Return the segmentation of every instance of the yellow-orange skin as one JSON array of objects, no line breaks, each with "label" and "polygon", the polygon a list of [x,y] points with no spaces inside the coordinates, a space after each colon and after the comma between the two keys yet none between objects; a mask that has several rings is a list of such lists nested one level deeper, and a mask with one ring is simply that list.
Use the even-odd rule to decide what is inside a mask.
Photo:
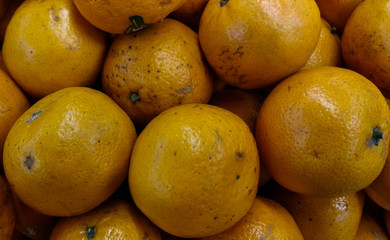
[{"label": "yellow-orange skin", "polygon": [[4,143],[7,135],[12,126],[16,121],[18,117],[24,113],[30,106],[29,101],[24,93],[5,71],[1,69],[0,72],[0,167],[2,164],[2,156]]},{"label": "yellow-orange skin", "polygon": [[6,179],[3,175],[0,175],[0,239],[3,240],[10,240],[12,239],[12,235],[15,228],[15,210],[14,201],[11,190],[8,183]]},{"label": "yellow-orange skin", "polygon": [[342,63],[341,48],[340,38],[332,28],[326,21],[327,20],[322,19],[322,25],[319,39],[316,47],[314,51],[307,62],[301,69],[309,69],[321,66],[331,66],[340,67]]},{"label": "yellow-orange skin", "polygon": [[0,22],[0,38],[1,42],[3,42],[5,35],[6,30],[9,23],[13,15],[16,10],[21,4],[24,0],[15,0],[9,1],[7,0],[7,10],[6,10],[4,15]]},{"label": "yellow-orange skin", "polygon": [[[102,83],[104,91],[114,99],[128,114],[135,124],[145,125],[162,111],[174,106],[187,103],[207,103],[212,93],[213,82],[212,77],[205,62],[200,48],[197,34],[187,26],[174,19],[166,19],[162,22],[157,23],[136,33],[119,35],[112,43],[105,61],[102,76]],[[135,101],[131,99],[131,94],[135,94],[140,98]]]},{"label": "yellow-orange skin", "polygon": [[254,202],[251,208],[248,212],[239,222],[229,229],[221,233],[214,236],[202,238],[202,240],[244,240],[273,239],[300,240],[304,239],[297,225],[292,216],[285,208],[275,201],[273,200],[262,197],[257,197]]},{"label": "yellow-orange skin", "polygon": [[[388,233],[385,226],[383,226],[382,220],[377,216],[373,216],[372,214],[368,213],[364,213],[362,216],[359,226],[358,230],[353,240],[388,240],[390,239]],[[385,221],[387,221],[386,219],[385,217]]]},{"label": "yellow-orange skin", "polygon": [[90,24],[80,15],[72,0],[25,0],[15,12],[8,25],[2,49],[5,63],[12,77],[24,91],[35,98],[41,98],[48,94],[66,87],[77,86],[88,86],[93,84],[97,79],[101,70],[107,46],[107,35]]},{"label": "yellow-orange skin", "polygon": [[390,43],[388,40],[390,37],[390,31],[387,30],[390,23],[390,1],[384,0],[366,0],[357,6],[349,18],[344,30],[341,40],[341,44],[342,54],[347,67],[363,75],[375,83],[381,89],[390,90],[390,58],[388,57],[390,53]]},{"label": "yellow-orange skin", "polygon": [[335,27],[338,34],[342,35],[345,25],[348,19],[353,11],[363,0],[315,0],[318,6],[322,17],[327,20],[332,27]]},{"label": "yellow-orange skin", "polygon": [[129,18],[136,15],[141,16],[144,22],[148,24],[156,23],[163,19],[187,1],[185,0],[135,0],[131,1],[125,0],[73,0],[81,14],[91,23],[97,27],[107,32],[115,34],[121,34],[132,24]]},{"label": "yellow-orange skin", "polygon": [[[76,216],[63,218],[57,223],[50,236],[50,240],[88,240],[93,239],[116,240],[161,240],[159,229],[154,225],[128,201],[119,199],[110,199],[100,206],[84,214]],[[95,227],[96,233],[93,237],[88,238],[88,228],[92,227]]]},{"label": "yellow-orange skin", "polygon": [[45,215],[35,210],[28,206],[24,203],[14,194],[15,203],[15,207],[16,219],[15,229],[30,239],[37,240],[48,239],[53,229],[59,218],[51,216]]},{"label": "yellow-orange skin", "polygon": [[259,178],[259,159],[255,140],[249,128],[241,118],[229,111],[215,106],[204,104],[185,104],[168,109],[156,117],[148,124],[137,138],[131,158],[129,172],[129,187],[134,201],[140,210],[155,224],[163,230],[178,237],[195,238],[213,235],[228,229],[241,219],[249,209],[255,199]]},{"label": "yellow-orange skin", "polygon": [[4,148],[4,169],[14,193],[25,203],[32,208],[46,215],[55,216],[68,216],[81,214],[92,209],[108,198],[120,185],[127,177],[128,166],[132,147],[136,137],[135,127],[125,112],[106,95],[99,91],[84,87],[73,87],[60,90],[41,99],[25,112],[15,123],[7,136]]},{"label": "yellow-orange skin", "polygon": [[[224,89],[214,93],[209,100],[209,104],[217,106],[228,110],[232,112],[243,119],[247,124],[252,132],[255,133],[255,127],[259,110],[263,101],[265,100],[265,96],[258,92],[253,90],[235,88],[233,89]],[[261,160],[259,187],[265,185],[271,178],[265,167],[262,167],[263,164]]]},{"label": "yellow-orange skin", "polygon": [[247,89],[259,88],[272,85],[303,67],[315,49],[320,34],[321,24],[321,19],[319,10],[314,0],[303,0],[299,1],[289,0],[231,0],[221,7],[222,0],[209,0],[203,12],[199,26],[199,35],[201,46],[209,63],[219,77],[231,85]]},{"label": "yellow-orange skin", "polygon": [[325,198],[299,194],[290,191],[278,186],[273,191],[272,198],[286,208],[293,217],[305,239],[316,240],[332,240],[336,239],[353,240],[354,237],[358,229],[363,210],[365,197],[362,191],[339,197]]},{"label": "yellow-orange skin", "polygon": [[[261,157],[267,169],[273,178],[282,186],[297,193],[328,197],[343,196],[364,189],[376,179],[384,166],[388,152],[389,136],[389,129],[388,125],[390,118],[389,108],[384,97],[376,86],[370,81],[361,75],[350,70],[334,67],[319,67],[314,69],[301,71],[284,80],[272,90],[263,103],[258,116],[256,128],[256,137]],[[383,139],[377,138],[376,145],[373,137],[375,127],[383,134]]]},{"label": "yellow-orange skin", "polygon": [[188,0],[176,10],[172,12],[169,16],[178,20],[195,29],[198,29],[201,16],[205,7],[209,0]]}]

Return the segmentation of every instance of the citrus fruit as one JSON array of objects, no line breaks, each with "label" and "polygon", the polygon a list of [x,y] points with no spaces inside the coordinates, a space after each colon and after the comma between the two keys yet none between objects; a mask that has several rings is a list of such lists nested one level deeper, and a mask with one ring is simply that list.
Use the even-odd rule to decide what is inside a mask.
[{"label": "citrus fruit", "polygon": [[6,179],[3,175],[0,175],[0,236],[2,240],[10,240],[12,239],[12,235],[15,228],[15,214],[14,201],[11,190],[8,183]]},{"label": "citrus fruit", "polygon": [[90,24],[80,15],[72,0],[49,0],[45,1],[35,0],[25,0],[16,10],[9,23],[6,32],[2,49],[4,61],[12,77],[25,92],[35,98],[41,98],[48,94],[66,87],[77,86],[90,86],[97,80],[103,63],[107,45],[107,35]]},{"label": "citrus fruit", "polygon": [[131,32],[138,30],[148,24],[152,24],[164,19],[170,13],[185,3],[185,0],[162,0],[158,1],[150,0],[145,1],[139,0],[128,1],[126,0],[73,0],[81,14],[91,23],[97,27],[107,32],[115,34],[120,34],[126,31]]},{"label": "citrus fruit", "polygon": [[10,76],[1,69],[0,70],[0,127],[0,165],[2,165],[2,157],[4,142],[8,133],[12,126],[16,121],[19,116],[31,106],[28,99],[22,90],[18,86],[10,77]]},{"label": "citrus fruit", "polygon": [[321,15],[331,26],[335,28],[339,35],[342,35],[345,25],[348,19],[353,11],[363,0],[315,0],[320,10]]},{"label": "citrus fruit", "polygon": [[128,201],[120,199],[110,199],[98,207],[88,212],[81,215],[61,218],[54,228],[49,240],[99,239],[114,240],[133,240],[137,239],[148,240],[161,240],[159,230]]},{"label": "citrus fruit", "polygon": [[[208,103],[228,110],[232,112],[243,119],[247,124],[250,129],[254,134],[255,130],[255,127],[258,113],[265,96],[257,91],[245,89],[233,88],[231,89],[224,89],[214,93],[211,97]],[[263,163],[264,162],[260,161],[260,179],[259,185],[260,187],[266,184],[271,178],[269,174],[263,166],[262,168]]]},{"label": "citrus fruit", "polygon": [[390,32],[386,30],[390,23],[390,9],[389,7],[390,1],[386,0],[366,0],[357,6],[349,18],[344,30],[341,40],[341,44],[342,54],[347,67],[363,75],[375,83],[379,89],[383,89],[390,90],[390,59],[388,56],[390,53],[390,45],[388,40],[390,37]]},{"label": "citrus fruit", "polygon": [[129,185],[131,194],[136,205],[151,221],[164,231],[178,237],[195,238],[213,235],[228,229],[241,219],[249,209],[256,195],[259,178],[259,158],[255,140],[248,126],[241,118],[229,111],[222,108],[206,104],[182,104],[168,109],[156,117],[145,127],[136,140],[131,157],[129,171]]},{"label": "citrus fruit", "polygon": [[359,226],[358,230],[353,240],[388,240],[390,239],[386,230],[381,221],[376,217],[378,216],[374,216],[369,213],[364,213],[362,216]]},{"label": "citrus fruit", "polygon": [[15,229],[30,239],[36,240],[49,239],[51,232],[59,218],[58,217],[48,216],[41,213],[33,209],[28,206],[23,202],[14,194],[16,220]]},{"label": "citrus fruit", "polygon": [[235,225],[222,233],[209,237],[202,238],[202,240],[228,240],[271,239],[287,239],[302,240],[304,239],[296,223],[290,213],[281,205],[273,200],[262,197],[257,197],[247,214]]},{"label": "citrus fruit", "polygon": [[187,103],[206,103],[210,98],[212,91],[213,81],[208,68],[204,61],[196,33],[184,24],[172,19],[167,19],[135,33],[119,35],[112,43],[106,58],[102,74],[102,83],[104,91],[116,101],[128,114],[137,125],[145,125],[153,118],[164,110],[177,105]]},{"label": "citrus fruit", "polygon": [[308,69],[317,67],[322,66],[333,66],[340,67],[342,62],[341,49],[341,45],[339,37],[334,30],[326,21],[327,20],[322,19],[322,25],[319,39],[316,47],[314,51],[307,62],[301,69]]},{"label": "citrus fruit", "polygon": [[218,76],[229,84],[238,87],[248,89],[259,88],[275,84],[283,78],[299,70],[308,60],[315,48],[320,35],[321,19],[319,10],[314,0],[303,0],[299,1],[287,0],[209,0],[202,14],[199,26],[199,39],[208,62]]},{"label": "citrus fruit", "polygon": [[352,240],[358,229],[363,210],[365,197],[364,192],[361,191],[343,196],[328,198],[297,194],[279,186],[274,189],[272,196],[272,199],[276,201],[286,208],[293,217],[299,228],[304,238],[305,239],[318,240],[331,240],[335,239]]},{"label": "citrus fruit", "polygon": [[197,30],[199,26],[200,19],[204,9],[208,1],[209,0],[188,0],[183,4],[179,7],[179,8],[172,12],[169,16],[182,22],[194,29]]},{"label": "citrus fruit", "polygon": [[376,179],[384,166],[388,152],[389,136],[389,109],[385,98],[377,87],[365,77],[351,70],[335,67],[318,67],[310,70],[303,70],[287,78],[277,85],[266,98],[259,112],[256,128],[256,137],[261,158],[270,174],[279,184],[293,192],[304,194],[328,197],[334,197],[346,195],[364,189]]},{"label": "citrus fruit", "polygon": [[70,87],[55,92],[46,96],[37,102],[19,117],[7,136],[4,148],[4,170],[13,191],[24,203],[37,211],[50,216],[68,216],[85,213],[103,202],[114,192],[127,177],[128,167],[132,147],[136,137],[135,127],[125,112],[110,98],[101,92],[85,87]]}]

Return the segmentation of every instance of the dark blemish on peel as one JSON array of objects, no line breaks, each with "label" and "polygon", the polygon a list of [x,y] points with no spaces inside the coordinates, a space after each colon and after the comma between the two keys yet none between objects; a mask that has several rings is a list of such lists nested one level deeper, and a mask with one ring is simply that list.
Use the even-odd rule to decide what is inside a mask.
[{"label": "dark blemish on peel", "polygon": [[26,158],[24,162],[24,165],[28,168],[26,169],[31,170],[33,166],[34,162],[34,160],[32,156],[31,155],[27,155],[29,156],[26,156]]},{"label": "dark blemish on peel", "polygon": [[43,111],[39,110],[35,112],[31,115],[31,117],[25,122],[29,123],[33,122],[41,113]]}]

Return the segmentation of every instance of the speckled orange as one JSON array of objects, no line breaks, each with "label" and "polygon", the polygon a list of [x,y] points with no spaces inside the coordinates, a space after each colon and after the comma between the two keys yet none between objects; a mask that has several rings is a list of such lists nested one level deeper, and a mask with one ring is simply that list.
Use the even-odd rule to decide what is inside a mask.
[{"label": "speckled orange", "polygon": [[154,223],[163,230],[173,235],[188,238],[202,237],[216,234],[225,230],[232,226],[247,213],[255,198],[259,179],[259,157],[254,137],[246,123],[239,117],[231,112],[222,108],[206,104],[184,104],[166,110],[151,121],[143,130],[136,140],[130,162],[129,175],[129,187],[134,201],[141,211]]}]

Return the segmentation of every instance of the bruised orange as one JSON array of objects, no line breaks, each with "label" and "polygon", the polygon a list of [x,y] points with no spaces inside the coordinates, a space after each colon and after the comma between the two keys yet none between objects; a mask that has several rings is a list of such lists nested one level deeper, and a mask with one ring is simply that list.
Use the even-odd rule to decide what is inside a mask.
[{"label": "bruised orange", "polygon": [[101,92],[87,87],[70,87],[55,92],[46,96],[37,102],[20,116],[9,132],[4,147],[4,170],[13,191],[25,204],[43,214],[53,216],[70,216],[84,213],[96,207],[108,198],[126,179],[131,151],[136,137],[136,129],[127,114],[109,97]]},{"label": "bruised orange", "polygon": [[314,0],[222,0],[209,0],[202,14],[199,26],[199,35],[201,46],[210,65],[219,77],[231,85],[242,88],[249,89],[259,88],[272,85],[303,67],[315,49],[320,34],[321,22],[320,12]]},{"label": "bruised orange", "polygon": [[179,237],[190,238],[197,238],[217,234],[231,227],[245,215],[250,208],[256,196],[259,178],[259,157],[254,137],[246,123],[239,117],[231,112],[222,108],[206,104],[182,104],[168,109],[156,117],[145,127],[136,140],[131,158],[128,178],[131,195],[138,208],[155,224],[164,231]]},{"label": "bruised orange", "polygon": [[377,87],[365,77],[351,70],[334,67],[318,67],[310,70],[303,70],[285,79],[274,88],[263,103],[258,116],[256,128],[256,137],[262,160],[271,176],[281,185],[289,190],[297,193],[328,197],[335,197],[345,195],[362,190],[371,184],[378,176],[384,166],[388,152],[390,111],[385,98]]},{"label": "bruised orange", "polygon": [[363,75],[375,83],[377,87],[381,89],[390,90],[390,58],[388,57],[390,53],[390,45],[388,40],[390,37],[390,33],[387,29],[390,23],[390,1],[386,0],[365,0],[355,8],[348,20],[341,39],[341,44],[342,54],[347,67]]},{"label": "bruised orange", "polygon": [[205,62],[200,48],[197,34],[187,26],[174,19],[166,19],[161,22],[132,34],[123,34],[116,37],[112,43],[104,63],[102,78],[103,90],[122,107],[136,124],[145,125],[162,111],[174,106],[187,103],[207,103],[212,93],[213,82],[211,74]]}]

